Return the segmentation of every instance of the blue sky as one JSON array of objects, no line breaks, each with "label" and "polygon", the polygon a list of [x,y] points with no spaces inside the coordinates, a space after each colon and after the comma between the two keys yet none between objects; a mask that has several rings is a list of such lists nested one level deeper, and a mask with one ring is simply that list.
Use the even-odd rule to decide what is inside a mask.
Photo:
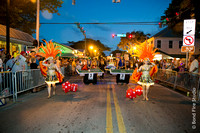
[{"label": "blue sky", "polygon": [[[56,14],[49,14],[46,12],[41,12],[40,17],[40,23],[63,22],[154,22],[160,20],[160,16],[164,15],[164,12],[168,7],[172,0],[121,0],[121,3],[112,3],[112,0],[76,0],[76,5],[72,5],[72,0],[63,0],[64,2],[62,6],[59,10],[60,16]],[[117,45],[120,41],[120,38],[112,38],[112,34],[124,33],[134,31],[142,31],[145,33],[150,33],[152,36],[161,30],[158,25],[148,25],[150,26],[142,25],[82,25],[86,31],[86,36],[93,39],[102,41],[101,42],[114,50],[116,49]],[[76,25],[41,25],[40,30],[40,39],[44,38],[48,40],[54,39],[52,40],[61,43],[66,43],[69,41],[77,41],[85,39],[81,32],[77,29]]]}]

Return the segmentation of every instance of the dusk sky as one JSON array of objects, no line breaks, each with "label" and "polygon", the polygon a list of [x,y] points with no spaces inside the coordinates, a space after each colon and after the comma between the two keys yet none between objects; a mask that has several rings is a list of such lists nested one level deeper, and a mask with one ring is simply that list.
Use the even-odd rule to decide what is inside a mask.
[{"label": "dusk sky", "polygon": [[[63,0],[64,2],[62,6],[59,10],[60,16],[56,14],[49,14],[46,10],[45,12],[41,12],[40,17],[40,23],[63,22],[63,23],[72,22],[72,23],[77,22],[137,22],[157,22],[160,20],[160,16],[164,15],[164,12],[168,7],[172,0],[123,0],[119,3],[112,3],[112,0],[76,0],[76,5],[72,5],[72,0]],[[124,33],[134,31],[142,31],[147,34],[149,32],[152,36],[161,30],[158,25],[82,25],[86,31],[87,38],[91,38],[96,40],[100,40],[101,42],[111,48],[111,50],[115,50],[121,38],[112,38],[112,34]],[[42,24],[40,28],[40,39],[44,38],[48,40],[52,40],[60,43],[66,43],[69,41],[76,41],[83,40],[84,37],[77,27],[76,25],[46,25]]]}]

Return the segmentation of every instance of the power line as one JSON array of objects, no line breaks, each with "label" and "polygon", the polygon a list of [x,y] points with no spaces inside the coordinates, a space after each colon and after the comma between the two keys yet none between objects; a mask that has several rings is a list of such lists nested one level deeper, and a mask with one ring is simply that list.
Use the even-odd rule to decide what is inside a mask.
[{"label": "power line", "polygon": [[[158,25],[159,22],[104,22],[106,23],[100,22],[102,23],[78,23],[81,24],[109,24],[124,25]],[[61,23],[55,22],[57,23],[51,22],[53,23],[39,23],[42,24],[77,24],[77,22],[73,23]]]}]

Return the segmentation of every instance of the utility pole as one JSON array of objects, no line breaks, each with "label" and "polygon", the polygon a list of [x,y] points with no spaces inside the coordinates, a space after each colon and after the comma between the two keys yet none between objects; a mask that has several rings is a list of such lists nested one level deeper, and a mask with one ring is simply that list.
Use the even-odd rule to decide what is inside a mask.
[{"label": "utility pole", "polygon": [[10,0],[7,0],[6,7],[6,53],[9,54],[10,52],[10,16],[9,12],[10,6]]},{"label": "utility pole", "polygon": [[37,0],[37,10],[36,14],[37,12],[36,19],[36,38],[38,45],[37,45],[39,48],[39,22],[40,12],[39,14],[40,10],[40,0]]}]

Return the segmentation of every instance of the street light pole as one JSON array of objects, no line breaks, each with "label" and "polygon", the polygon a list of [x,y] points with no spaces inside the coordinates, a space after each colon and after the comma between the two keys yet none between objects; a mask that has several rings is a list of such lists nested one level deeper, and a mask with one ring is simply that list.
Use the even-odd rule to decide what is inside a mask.
[{"label": "street light pole", "polygon": [[39,19],[40,13],[39,15],[40,7],[40,0],[37,0],[37,9],[36,22],[36,39],[38,43],[38,48],[39,46]]},{"label": "street light pole", "polygon": [[86,56],[86,35],[84,35],[85,37],[85,58]]},{"label": "street light pole", "polygon": [[10,8],[10,0],[7,0],[6,7],[6,53],[9,54],[10,52],[10,16],[9,12]]}]

